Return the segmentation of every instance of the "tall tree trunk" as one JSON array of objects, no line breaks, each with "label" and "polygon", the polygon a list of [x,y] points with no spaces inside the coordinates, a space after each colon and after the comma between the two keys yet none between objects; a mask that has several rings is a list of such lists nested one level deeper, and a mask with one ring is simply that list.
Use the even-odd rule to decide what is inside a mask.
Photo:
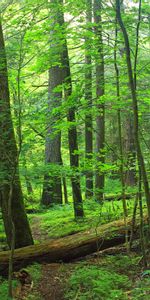
[{"label": "tall tree trunk", "polygon": [[[133,118],[133,114],[131,111],[131,107],[129,107],[129,111],[128,111],[126,116],[125,133],[124,143],[126,159],[126,164],[127,168],[125,174],[125,184],[128,186],[134,186],[136,183],[136,148],[134,138],[134,131]],[[125,48],[121,45],[120,52],[121,56],[123,56],[125,52]],[[124,8],[124,0],[122,0],[121,3],[121,10],[123,14],[125,13]]]},{"label": "tall tree trunk", "polygon": [[[11,117],[10,102],[8,82],[8,78],[6,57],[2,26],[0,22],[0,138],[0,175],[1,179],[0,188],[0,196],[2,212],[7,239],[9,246],[11,246],[12,234],[12,230],[8,216],[9,215],[8,208],[8,203],[10,191],[12,187],[11,203],[12,217],[15,231],[15,248],[17,248],[33,244],[33,241],[29,225],[25,211],[20,183],[18,165],[18,153],[14,133],[12,121]],[[16,167],[15,177],[14,181],[12,177],[12,176]],[[11,186],[13,180],[13,185]]]},{"label": "tall tree trunk", "polygon": [[[69,124],[68,135],[69,146],[70,160],[70,165],[72,169],[73,175],[72,173],[71,180],[73,196],[74,210],[75,218],[82,217],[83,217],[84,213],[83,208],[82,196],[80,184],[80,178],[78,174],[79,170],[79,163],[78,144],[77,129],[75,124],[76,120],[75,111],[75,104],[70,104],[72,105],[69,105],[67,116],[67,120]],[[62,73],[63,71],[64,90],[65,100],[68,101],[72,95],[72,84],[70,66],[68,50],[66,37],[64,31],[63,52],[63,56],[62,60],[63,68]],[[62,12],[62,27],[64,27],[64,20],[63,9]],[[63,1],[59,0],[61,5],[63,6]]]},{"label": "tall tree trunk", "polygon": [[[134,126],[132,120],[132,116],[130,112],[127,119],[127,133],[126,131],[127,136],[126,141],[126,146],[125,144],[127,155],[128,155],[127,160],[128,168],[129,168],[126,173],[126,184],[131,186],[136,184],[137,183],[136,174],[136,153],[134,137]],[[141,19],[141,0],[139,2],[139,6],[138,19],[136,31],[136,43],[134,59],[134,66],[133,70],[134,76],[134,81],[135,91],[136,89],[137,84],[136,80],[137,76],[136,72],[137,68],[138,49],[139,43],[139,31]]]},{"label": "tall tree trunk", "polygon": [[133,73],[132,65],[131,61],[130,48],[129,40],[126,28],[122,19],[120,7],[120,0],[116,0],[116,8],[117,18],[121,29],[123,34],[126,51],[126,59],[127,63],[128,75],[131,93],[132,99],[133,108],[134,120],[134,135],[136,148],[138,161],[138,165],[140,166],[144,186],[146,201],[147,202],[148,214],[149,226],[150,224],[150,195],[149,186],[145,164],[143,155],[140,142],[139,133],[139,126],[138,111],[138,107],[136,91],[135,83]]},{"label": "tall tree trunk", "polygon": [[103,165],[105,161],[104,154],[105,132],[105,107],[104,102],[101,97],[104,95],[104,64],[103,47],[102,32],[101,11],[102,5],[100,0],[94,0],[94,21],[96,25],[95,28],[95,33],[97,41],[96,45],[98,52],[98,56],[96,60],[96,90],[97,106],[97,110],[98,114],[96,120],[96,142],[97,162],[97,166],[95,182],[95,195],[97,200],[99,201],[103,200],[104,186],[104,173],[101,169],[101,164],[103,167]]},{"label": "tall tree trunk", "polygon": [[[88,167],[88,162],[91,158],[93,153],[93,137],[92,118],[92,113],[90,110],[92,107],[92,65],[91,52],[90,54],[91,48],[91,38],[89,38],[89,34],[88,33],[90,29],[91,31],[92,15],[92,2],[91,0],[87,0],[86,3],[87,8],[86,13],[87,33],[87,35],[85,39],[85,97],[87,109],[88,111],[85,116],[85,148],[86,164]],[[90,165],[90,170],[87,171],[86,176],[86,192],[85,194],[86,198],[91,198],[93,195],[93,173]]]},{"label": "tall tree trunk", "polygon": [[[82,197],[80,183],[80,178],[78,174],[79,162],[78,146],[77,133],[77,129],[75,124],[74,124],[76,120],[75,115],[75,107],[71,106],[68,110],[68,112],[67,119],[70,124],[68,131],[69,150],[70,154],[70,165],[72,169],[73,175],[71,176],[71,180],[73,196],[74,210],[75,218],[78,217],[83,217],[84,214],[83,209]],[[65,91],[65,96],[66,102],[72,94],[72,85],[70,69],[69,57],[68,52],[67,43],[66,39],[64,43],[63,64],[64,75]]]},{"label": "tall tree trunk", "polygon": [[[60,113],[54,113],[54,109],[61,107],[62,93],[61,89],[62,79],[62,71],[60,66],[61,60],[61,50],[60,39],[58,29],[55,30],[56,25],[60,23],[61,14],[59,10],[61,9],[57,4],[57,0],[51,0],[50,4],[51,8],[51,19],[52,25],[51,23],[50,40],[51,40],[50,45],[50,50],[53,57],[52,65],[49,70],[49,82],[48,101],[48,105],[47,130],[45,152],[45,164],[53,167],[55,163],[57,166],[61,165],[61,131],[56,128],[57,123],[60,118]],[[61,175],[57,174],[60,170],[56,169],[56,175],[53,169],[45,175],[44,180],[43,191],[41,203],[45,205],[56,204],[62,204],[62,192]],[[51,172],[51,175],[48,174]]]},{"label": "tall tree trunk", "polygon": [[[118,127],[118,136],[119,142],[120,160],[120,175],[122,191],[122,198],[123,206],[124,216],[125,228],[126,226],[128,213],[127,209],[126,200],[126,187],[125,183],[124,164],[124,158],[122,133],[121,116],[121,112],[119,107],[117,111]],[[120,75],[118,66],[117,61],[117,39],[118,35],[117,24],[117,18],[116,21],[115,37],[114,54],[114,64],[116,75],[116,87],[117,101],[120,102]],[[128,233],[126,230],[126,244],[128,250]]]}]

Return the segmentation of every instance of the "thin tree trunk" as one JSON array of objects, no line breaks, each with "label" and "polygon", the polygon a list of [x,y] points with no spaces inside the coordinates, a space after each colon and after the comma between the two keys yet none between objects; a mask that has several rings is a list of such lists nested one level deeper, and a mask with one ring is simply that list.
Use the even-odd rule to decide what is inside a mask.
[{"label": "thin tree trunk", "polygon": [[140,217],[140,232],[141,248],[143,256],[143,258],[144,266],[147,267],[147,261],[145,245],[144,230],[144,220],[143,211],[142,194],[142,182],[141,169],[139,165],[139,201]]},{"label": "thin tree trunk", "polygon": [[[91,30],[92,16],[92,2],[91,0],[87,0],[86,5],[87,6],[86,13],[87,33],[87,35],[85,39],[85,97],[88,113],[85,114],[85,150],[86,164],[88,167],[88,163],[92,157],[93,151],[93,138],[92,113],[90,110],[92,107],[92,62],[91,55],[90,50],[91,52],[91,39],[88,34],[89,30]],[[86,198],[91,198],[93,195],[93,173],[90,165],[90,171],[89,169],[86,173],[86,190],[85,194]]]},{"label": "thin tree trunk", "polygon": [[68,201],[68,194],[67,190],[66,177],[63,176],[62,180],[63,182],[64,198],[65,205],[66,204],[70,203]]},{"label": "thin tree trunk", "polygon": [[[136,150],[134,138],[134,133],[133,116],[133,112],[132,114],[131,109],[129,106],[129,110],[128,113],[127,111],[125,128],[124,143],[126,163],[125,182],[126,185],[129,186],[134,186],[136,183]],[[125,13],[124,10],[124,4],[123,6],[124,1],[122,0],[121,3],[121,10],[123,14]],[[121,56],[123,56],[125,52],[125,48],[123,46],[121,50],[120,48],[120,52]]]},{"label": "thin tree trunk", "polygon": [[[80,179],[78,174],[79,162],[78,146],[76,125],[74,125],[76,119],[75,118],[75,109],[76,108],[72,107],[68,109],[68,114],[67,119],[70,124],[70,128],[68,130],[69,149],[70,153],[70,165],[74,174],[71,177],[73,196],[74,209],[75,217],[83,217],[83,207],[81,190],[80,183]],[[65,76],[64,80],[66,85],[65,92],[65,97],[66,101],[72,94],[72,86],[70,70],[69,59],[67,47],[67,44],[63,46],[66,47],[66,51],[64,51],[64,70]]]},{"label": "thin tree trunk", "polygon": [[17,248],[33,244],[33,241],[29,225],[25,211],[20,183],[18,165],[18,155],[11,116],[9,91],[8,82],[7,66],[4,41],[2,27],[0,23],[0,88],[0,147],[0,167],[1,181],[0,185],[1,203],[2,213],[4,224],[6,234],[9,247],[11,247],[12,235],[12,230],[10,220],[8,217],[8,209],[9,204],[8,202],[10,190],[10,186],[12,182],[12,174],[14,173],[14,169],[16,168],[15,177],[13,181],[12,187],[11,210],[12,218],[15,230],[15,248]]},{"label": "thin tree trunk", "polygon": [[[83,209],[82,195],[81,191],[80,182],[80,178],[78,174],[79,164],[78,144],[77,129],[75,123],[76,119],[75,114],[75,109],[74,105],[71,104],[68,109],[67,119],[69,124],[70,124],[68,131],[69,150],[70,154],[70,165],[72,169],[73,175],[71,176],[71,180],[73,196],[74,210],[75,218],[79,217],[83,217],[84,214]],[[63,56],[63,66],[64,84],[64,88],[65,100],[68,102],[72,94],[72,82],[71,78],[70,65],[68,51],[67,42],[65,37],[64,35]],[[64,17],[62,14],[63,23],[62,26],[64,23]],[[62,0],[59,2],[63,4]]]},{"label": "thin tree trunk", "polygon": [[31,185],[30,179],[27,174],[24,175],[25,179],[26,185],[28,196],[32,196],[33,192],[32,183]]},{"label": "thin tree trunk", "polygon": [[[124,172],[124,155],[123,151],[122,134],[121,117],[121,113],[120,109],[117,110],[118,126],[118,133],[119,141],[120,159],[120,175],[122,191],[122,197],[123,205],[124,217],[125,227],[128,214],[126,202],[126,190]],[[118,34],[117,27],[117,19],[116,21],[115,39],[114,58],[114,64],[116,75],[116,81],[117,97],[117,101],[120,102],[120,87],[119,76],[120,78],[119,69],[117,63],[117,38]],[[126,230],[126,244],[128,250],[128,233]]]},{"label": "thin tree trunk", "polygon": [[101,164],[103,168],[103,166],[105,161],[104,151],[105,135],[105,107],[103,99],[102,101],[102,97],[104,94],[104,66],[103,45],[102,34],[101,7],[102,9],[101,4],[102,5],[100,0],[94,0],[94,21],[96,24],[95,29],[95,33],[97,41],[96,48],[97,46],[98,56],[96,59],[96,88],[97,108],[97,112],[98,114],[96,118],[96,142],[97,162],[97,166],[95,182],[95,196],[98,201],[99,201],[103,200],[104,186],[104,180],[105,178],[104,173],[101,169]]},{"label": "thin tree trunk", "polygon": [[[139,163],[139,171],[139,199],[140,217],[140,232],[141,246],[141,250],[142,250],[144,266],[147,267],[147,259],[145,245],[144,228],[144,220],[143,211],[142,194],[142,176],[141,167]],[[137,87],[137,61],[138,57],[139,41],[139,33],[141,18],[141,14],[142,2],[143,1],[139,0],[138,21],[136,31],[136,44],[134,60],[134,81],[135,91]]]},{"label": "thin tree trunk", "polygon": [[[64,195],[64,203],[67,204],[69,203],[68,198],[68,193],[67,189],[66,176],[64,173],[62,176],[63,189]],[[63,161],[61,156],[61,164],[63,167]]]},{"label": "thin tree trunk", "polygon": [[133,118],[132,114],[129,112],[127,117],[126,118],[126,131],[125,146],[125,150],[127,158],[127,169],[125,175],[125,182],[127,186],[134,186],[136,183],[136,153],[134,137],[134,133]]},{"label": "thin tree trunk", "polygon": [[122,19],[120,8],[120,0],[116,0],[116,6],[117,18],[123,34],[126,50],[126,57],[128,72],[129,81],[132,99],[133,108],[134,120],[134,133],[136,149],[137,153],[138,163],[141,169],[141,173],[142,175],[145,193],[146,201],[147,202],[148,214],[149,226],[150,224],[150,195],[149,186],[145,164],[143,154],[141,148],[139,136],[139,129],[138,110],[137,97],[136,93],[136,89],[134,81],[133,71],[131,61],[130,51],[130,47],[128,35]]}]

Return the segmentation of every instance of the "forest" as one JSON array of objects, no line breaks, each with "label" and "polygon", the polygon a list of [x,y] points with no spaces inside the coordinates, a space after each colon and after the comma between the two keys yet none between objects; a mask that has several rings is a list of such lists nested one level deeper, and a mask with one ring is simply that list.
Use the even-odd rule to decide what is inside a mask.
[{"label": "forest", "polygon": [[149,0],[2,0],[0,4],[0,300],[16,299],[23,300],[150,300],[150,243],[149,239],[150,229],[150,134],[150,4]]}]

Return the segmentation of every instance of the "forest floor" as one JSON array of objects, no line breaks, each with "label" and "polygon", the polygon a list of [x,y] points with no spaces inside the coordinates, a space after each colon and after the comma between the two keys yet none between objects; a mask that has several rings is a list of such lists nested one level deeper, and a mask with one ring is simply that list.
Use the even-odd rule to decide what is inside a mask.
[{"label": "forest floor", "polygon": [[[149,272],[143,269],[141,256],[137,255],[137,253],[132,253],[128,256],[125,252],[125,248],[118,246],[113,249],[113,255],[104,252],[97,255],[92,255],[82,260],[66,264],[45,264],[41,265],[40,278],[38,282],[33,283],[32,290],[28,286],[21,290],[20,296],[15,299],[22,300],[96,300],[116,300],[114,299],[123,300],[150,300],[150,289],[149,285],[150,283]],[[36,271],[36,265],[35,267],[35,273]]]},{"label": "forest floor", "polygon": [[[123,300],[150,300],[150,269],[144,270],[143,265],[143,258],[139,251],[139,246],[135,247],[137,251],[127,254],[125,245],[120,245],[85,257],[79,260],[76,260],[66,264],[62,263],[42,264],[37,270],[37,265],[33,266],[29,272],[33,278],[33,282],[32,289],[30,285],[23,285],[19,295],[16,299],[21,300],[116,300],[114,299]],[[43,240],[48,237],[47,232],[43,230],[42,225],[41,227],[42,218],[38,216],[34,216],[32,220],[32,229],[33,235],[36,240]],[[35,274],[40,273],[38,280],[37,281]]]},{"label": "forest floor", "polygon": [[[147,257],[148,261],[148,269],[143,269],[143,257],[140,251],[139,242],[135,245],[133,252],[128,254],[124,245],[117,246],[82,258],[68,263],[34,264],[26,268],[27,280],[20,284],[14,287],[14,299],[21,300],[116,300],[150,300],[150,257]],[[96,203],[87,207],[86,218],[81,222],[75,222],[71,207],[59,207],[53,210],[29,215],[30,222],[35,243],[39,243],[45,241],[69,235],[92,228],[98,225],[105,224],[122,217],[122,213],[120,209],[121,204],[116,201],[116,204],[108,203],[101,211],[98,205],[95,210]],[[7,282],[0,278],[0,300],[6,300],[8,287]],[[129,206],[129,211],[133,211],[133,206],[131,202],[131,209]]]}]

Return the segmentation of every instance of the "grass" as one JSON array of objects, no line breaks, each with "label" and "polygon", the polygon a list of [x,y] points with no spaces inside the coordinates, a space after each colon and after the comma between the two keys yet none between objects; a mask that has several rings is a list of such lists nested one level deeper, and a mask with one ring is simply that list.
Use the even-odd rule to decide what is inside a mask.
[{"label": "grass", "polygon": [[114,299],[123,300],[129,300],[127,299],[136,300],[150,300],[150,270],[144,272],[145,276],[146,277],[142,276],[141,267],[138,263],[142,258],[136,255],[132,256],[122,255],[117,255],[113,256],[108,256],[87,262],[87,261],[79,263],[77,267],[73,270],[69,279],[66,285],[65,296],[66,300],[72,299],[83,300],[116,300]]},{"label": "grass", "polygon": [[31,276],[33,283],[33,288],[32,293],[31,293],[27,296],[26,300],[41,300],[41,296],[38,291],[38,285],[42,275],[41,273],[42,273],[41,267],[42,268],[40,264],[34,263],[36,264],[33,264],[27,267],[26,270]]},{"label": "grass", "polygon": [[[4,278],[0,277],[0,299],[5,300],[9,300],[8,295],[8,281],[3,279]],[[17,289],[18,283],[18,281],[17,280],[13,280],[13,290]]]},{"label": "grass", "polygon": [[108,299],[110,300],[119,299],[123,299],[123,300],[127,299],[124,292],[123,293],[123,289],[128,289],[130,286],[130,282],[127,276],[125,275],[120,275],[113,271],[110,272],[105,269],[101,268],[98,266],[86,266],[82,267],[77,267],[75,271],[73,273],[69,280],[69,285],[67,293],[66,291],[65,299],[72,299],[89,300],[91,299],[96,300],[100,300],[100,299],[104,300]]},{"label": "grass", "polygon": [[[99,225],[105,224],[118,219],[123,218],[123,214],[122,201],[107,201],[102,205],[96,202],[91,200],[92,201],[84,201],[84,208],[85,216],[83,219],[75,220],[74,217],[72,204],[68,205],[57,206],[44,210],[42,210],[36,214],[29,215],[30,222],[32,228],[33,223],[39,219],[39,225],[43,233],[50,238],[56,238],[61,237],[72,234],[82,231],[97,227]],[[133,210],[134,200],[128,200],[127,203],[129,215],[131,215]]]}]

